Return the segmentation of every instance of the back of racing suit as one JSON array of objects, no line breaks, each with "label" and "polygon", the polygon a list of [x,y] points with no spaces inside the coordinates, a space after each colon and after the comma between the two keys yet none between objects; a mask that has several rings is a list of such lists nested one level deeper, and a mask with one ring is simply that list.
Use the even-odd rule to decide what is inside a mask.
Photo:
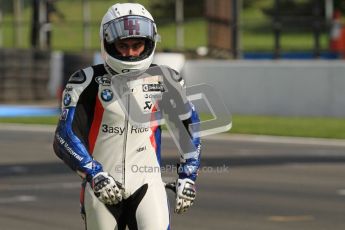
[{"label": "back of racing suit", "polygon": [[[107,72],[103,64],[99,64],[77,71],[69,79],[62,96],[62,109],[54,140],[54,150],[57,156],[63,160],[68,166],[79,174],[84,180],[81,193],[81,207],[87,229],[124,229],[127,224],[131,229],[169,229],[169,214],[167,198],[160,172],[161,156],[161,129],[160,125],[130,124],[128,114],[123,109],[123,105],[128,108],[134,98],[144,112],[152,112],[155,108],[153,99],[157,94],[162,93],[159,79],[155,76],[134,81],[129,85],[129,90],[134,97],[124,96],[122,103],[114,94],[114,88],[121,89],[121,85],[114,86],[117,76],[111,75]],[[107,172],[117,181],[121,183],[124,190],[123,196],[124,200],[114,207],[109,207],[100,202],[94,194],[89,183],[95,175],[102,171]],[[195,181],[200,162],[200,138],[194,138],[193,142],[199,154],[189,159],[183,159],[179,172],[179,178],[188,178]],[[192,116],[183,122],[186,126],[199,120],[197,114],[193,107]]]}]

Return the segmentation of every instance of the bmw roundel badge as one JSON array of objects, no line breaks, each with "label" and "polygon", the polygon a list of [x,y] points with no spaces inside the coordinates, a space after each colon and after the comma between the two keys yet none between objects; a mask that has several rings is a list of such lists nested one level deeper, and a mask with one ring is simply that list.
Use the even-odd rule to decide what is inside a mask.
[{"label": "bmw roundel badge", "polygon": [[109,89],[104,89],[101,93],[101,97],[103,101],[108,102],[112,100],[113,98],[113,92]]},{"label": "bmw roundel badge", "polygon": [[71,101],[71,99],[72,99],[70,94],[66,93],[64,96],[63,101],[64,106],[66,106],[70,105]]}]

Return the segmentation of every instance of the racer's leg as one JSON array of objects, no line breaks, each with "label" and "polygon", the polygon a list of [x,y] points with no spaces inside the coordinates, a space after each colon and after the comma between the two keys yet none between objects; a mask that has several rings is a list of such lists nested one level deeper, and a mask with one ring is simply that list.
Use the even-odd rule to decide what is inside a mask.
[{"label": "racer's leg", "polygon": [[[124,225],[126,224],[122,221],[121,216],[122,206],[121,208],[122,202],[115,208],[113,208],[111,213],[103,203],[98,201],[88,183],[85,188],[84,197],[84,201],[82,202],[84,207],[85,215],[84,222],[85,220],[85,226],[87,230],[121,230],[125,229]],[[116,216],[116,220],[115,217],[113,217]]]},{"label": "racer's leg", "polygon": [[142,230],[165,230],[170,229],[169,225],[170,220],[168,202],[167,196],[164,185],[162,181],[156,181],[158,182],[150,183],[148,186],[147,192],[139,204],[135,214],[136,215],[137,229]]},{"label": "racer's leg", "polygon": [[145,184],[135,192],[132,196],[116,205],[108,208],[100,202],[94,195],[92,190],[87,184],[84,197],[84,208],[86,215],[85,221],[87,230],[114,230],[124,230],[127,223],[130,230],[163,230],[170,229],[169,222],[169,210],[167,197],[164,185],[161,181],[158,181],[149,185]]}]

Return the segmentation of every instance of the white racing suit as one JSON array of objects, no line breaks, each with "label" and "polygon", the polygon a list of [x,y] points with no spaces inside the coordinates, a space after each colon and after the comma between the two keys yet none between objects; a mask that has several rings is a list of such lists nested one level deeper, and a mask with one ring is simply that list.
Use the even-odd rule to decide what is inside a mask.
[{"label": "white racing suit", "polygon": [[[111,76],[102,64],[89,67],[78,71],[70,77],[62,96],[62,111],[55,135],[54,144],[54,150],[57,156],[63,160],[68,166],[79,174],[83,179],[80,201],[82,213],[87,230],[103,230],[124,229],[127,225],[130,229],[161,230],[170,229],[168,201],[160,171],[161,155],[161,129],[159,125],[132,125],[129,121],[128,115],[124,112],[118,99],[114,94],[112,84],[117,81],[111,81],[118,76]],[[124,187],[123,201],[113,206],[107,206],[97,199],[89,183],[96,174],[103,171],[107,172]],[[137,80],[131,83],[129,88],[135,99],[143,111],[149,112],[155,109],[152,99],[154,95],[161,92],[160,82],[156,77]],[[198,150],[194,156],[187,159],[182,159],[178,178],[188,178],[195,181],[200,163],[200,138],[194,138],[193,142]],[[182,122],[186,125],[198,121],[198,117],[193,107],[192,115]],[[126,97],[123,104],[131,104],[130,97]]]}]

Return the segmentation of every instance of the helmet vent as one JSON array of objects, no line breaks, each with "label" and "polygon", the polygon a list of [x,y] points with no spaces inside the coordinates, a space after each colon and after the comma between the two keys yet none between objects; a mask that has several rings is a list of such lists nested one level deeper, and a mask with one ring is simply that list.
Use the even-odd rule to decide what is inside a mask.
[{"label": "helmet vent", "polygon": [[115,16],[116,14],[121,15],[118,9],[118,8],[113,9],[115,10]]}]

